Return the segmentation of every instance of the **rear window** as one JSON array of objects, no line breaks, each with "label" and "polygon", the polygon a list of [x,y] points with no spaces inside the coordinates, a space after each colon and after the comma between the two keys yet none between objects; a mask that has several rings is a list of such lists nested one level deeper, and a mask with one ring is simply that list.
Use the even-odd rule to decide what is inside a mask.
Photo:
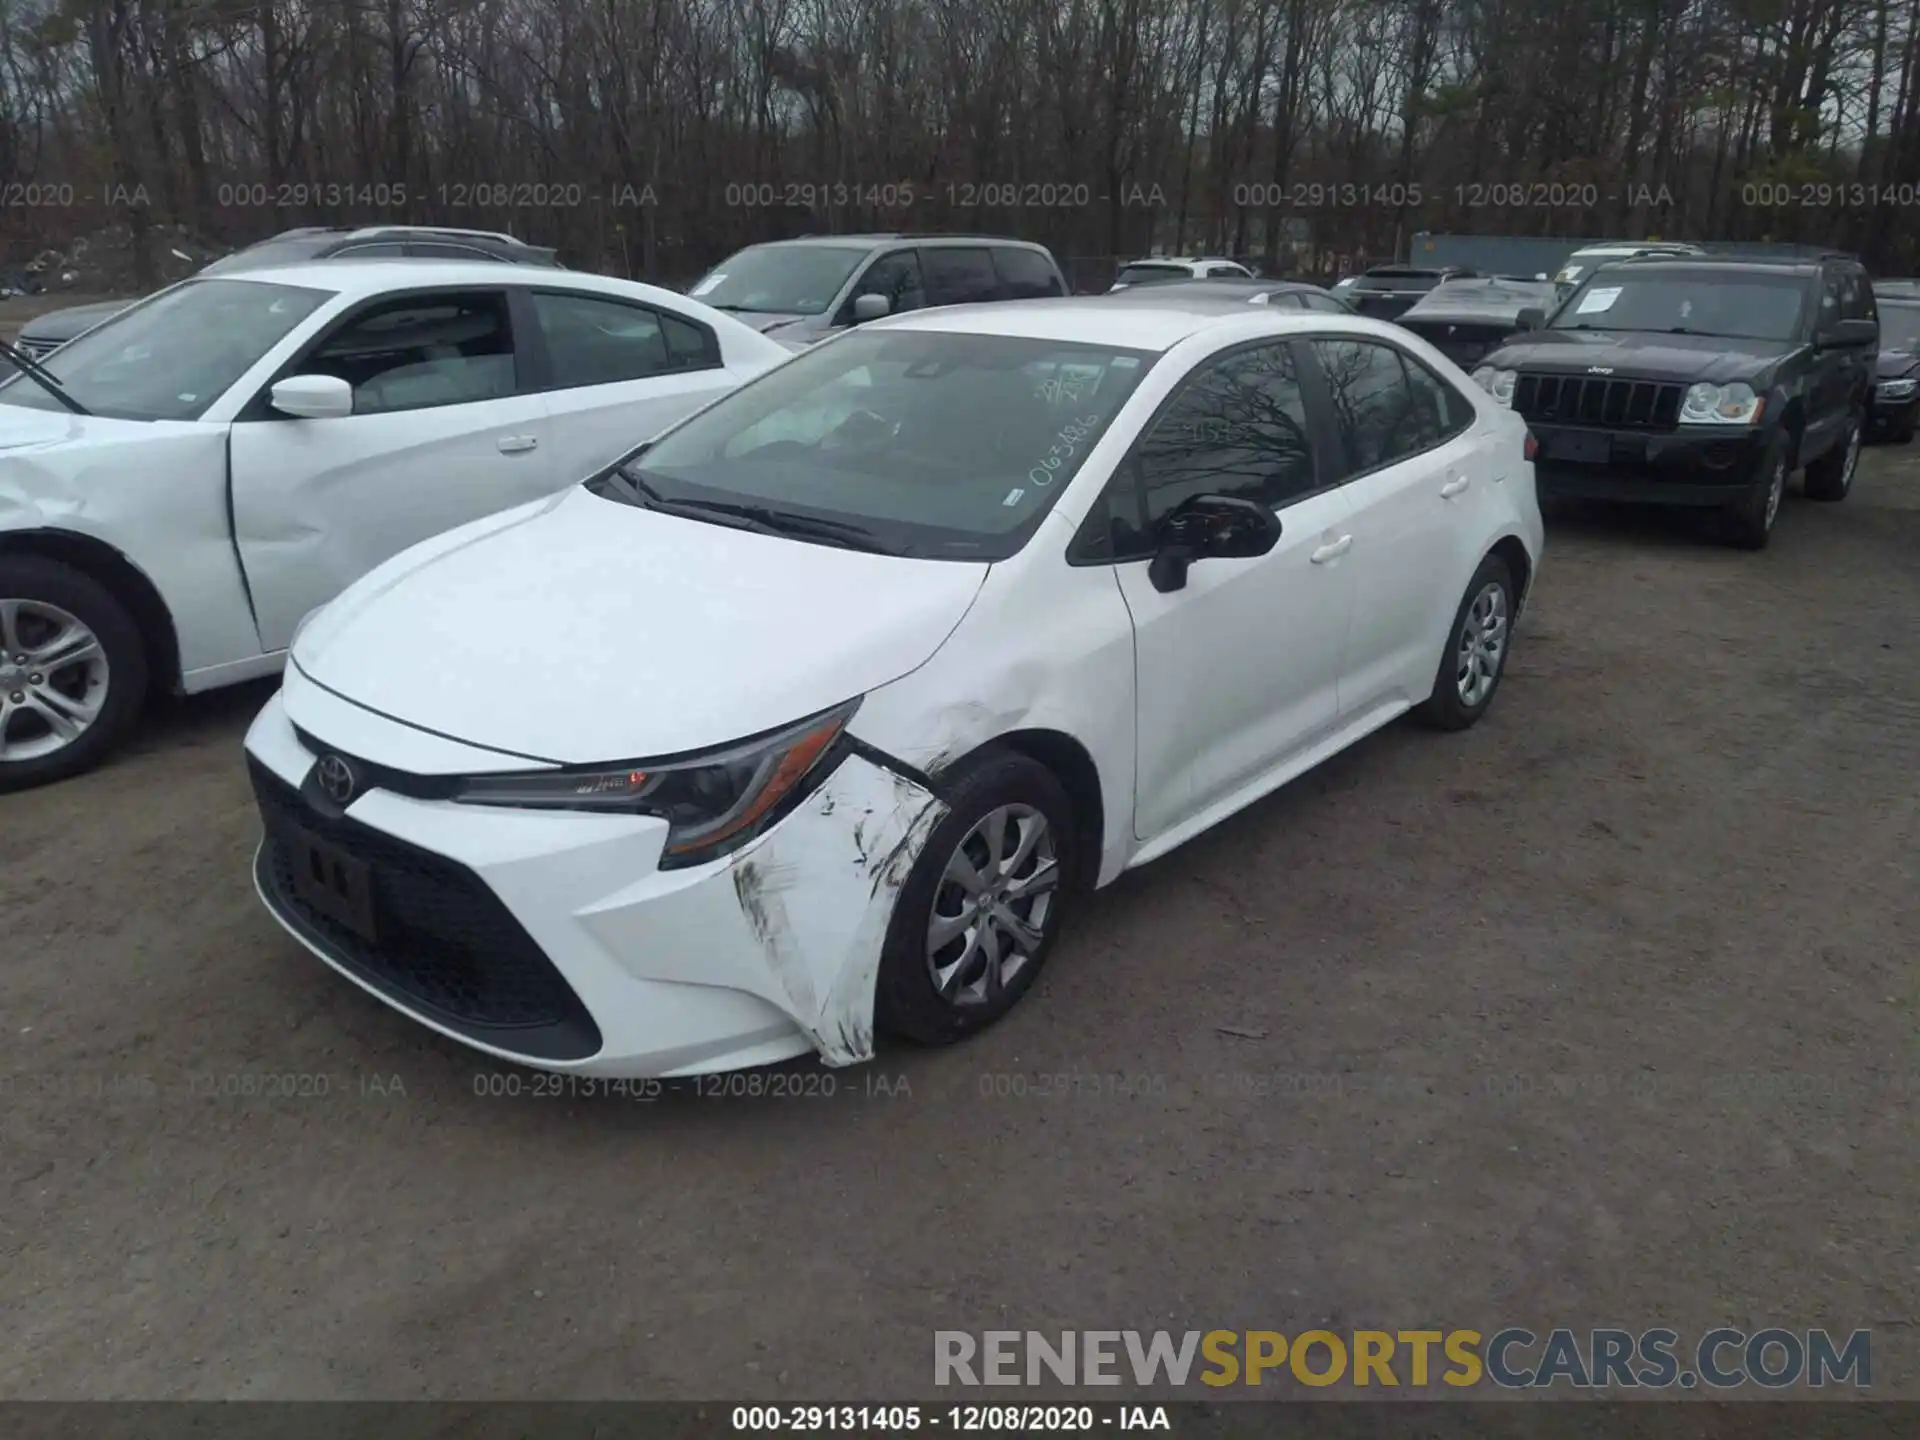
[{"label": "rear window", "polygon": [[1189,267],[1183,265],[1134,263],[1123,267],[1118,276],[1116,283],[1129,284],[1190,276]]},{"label": "rear window", "polygon": [[1402,292],[1418,292],[1433,289],[1438,285],[1442,277],[1437,274],[1370,273],[1362,277],[1361,284],[1366,289]]}]

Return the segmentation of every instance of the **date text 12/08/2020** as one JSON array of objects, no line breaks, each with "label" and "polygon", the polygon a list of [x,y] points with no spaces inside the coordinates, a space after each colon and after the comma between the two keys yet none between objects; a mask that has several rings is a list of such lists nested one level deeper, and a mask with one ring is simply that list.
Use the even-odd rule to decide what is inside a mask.
[{"label": "date text 12/08/2020", "polygon": [[911,1404],[790,1405],[745,1405],[733,1407],[729,1427],[735,1432],[770,1434],[913,1433],[925,1430],[964,1433],[998,1433],[1025,1436],[1038,1432],[1173,1431],[1166,1406],[1129,1404],[1085,1405],[960,1405],[933,1407]]},{"label": "date text 12/08/2020", "polygon": [[621,1079],[557,1072],[490,1071],[474,1073],[471,1088],[475,1096],[490,1098],[655,1101],[674,1095],[700,1099],[831,1099],[848,1096],[867,1098],[912,1098],[908,1076],[869,1072],[846,1078],[830,1071],[745,1071],[663,1079]]}]

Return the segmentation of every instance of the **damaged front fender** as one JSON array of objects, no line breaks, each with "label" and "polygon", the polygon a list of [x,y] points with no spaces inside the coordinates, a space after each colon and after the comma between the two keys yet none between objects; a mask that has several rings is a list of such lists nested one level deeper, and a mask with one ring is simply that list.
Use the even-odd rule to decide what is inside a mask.
[{"label": "damaged front fender", "polygon": [[776,1002],[801,1026],[828,1066],[846,1066],[873,1058],[874,1001],[883,948],[898,896],[933,831],[949,811],[924,785],[866,755],[848,755],[810,799],[759,843],[738,856],[730,866],[734,895],[776,981]]}]

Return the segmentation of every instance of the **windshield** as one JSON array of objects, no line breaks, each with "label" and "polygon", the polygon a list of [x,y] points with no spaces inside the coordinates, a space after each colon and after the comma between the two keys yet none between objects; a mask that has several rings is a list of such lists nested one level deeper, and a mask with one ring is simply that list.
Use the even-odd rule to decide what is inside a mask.
[{"label": "windshield", "polygon": [[[331,292],[235,280],[188,281],[126,311],[55,351],[42,365],[79,404],[94,415],[131,420],[196,420],[270,349],[331,297]],[[0,385],[0,403],[45,410],[66,408],[30,377],[17,374]]]},{"label": "windshield", "polygon": [[1622,273],[1622,266],[1596,273],[1556,313],[1549,325],[1554,330],[1587,329],[1686,334],[1775,341],[1790,341],[1796,333],[1804,304],[1806,282],[1799,277],[1690,271],[1686,273]]},{"label": "windshield", "polygon": [[1882,350],[1909,352],[1920,351],[1920,305],[1893,303],[1880,299],[1878,311]]},{"label": "windshield", "polygon": [[1116,278],[1116,284],[1132,284],[1164,280],[1172,278],[1190,276],[1191,272],[1188,267],[1181,265],[1153,264],[1131,264],[1122,268]]},{"label": "windshield", "polygon": [[869,250],[849,246],[780,244],[748,247],[718,265],[689,290],[689,294],[716,308],[738,312],[813,315],[825,313]]},{"label": "windshield", "polygon": [[1019,552],[1156,357],[1149,353],[1020,337],[863,329],[803,354],[690,418],[620,468],[667,506],[748,506],[812,539],[824,524],[879,548],[923,558],[999,561]]}]

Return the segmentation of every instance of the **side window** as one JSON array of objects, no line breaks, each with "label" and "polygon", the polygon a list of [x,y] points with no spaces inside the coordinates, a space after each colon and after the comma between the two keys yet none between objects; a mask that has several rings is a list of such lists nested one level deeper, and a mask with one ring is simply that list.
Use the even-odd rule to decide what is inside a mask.
[{"label": "side window", "polygon": [[1234,264],[1216,264],[1209,267],[1206,272],[1206,278],[1248,278],[1248,273],[1244,268]]},{"label": "side window", "polygon": [[1843,283],[1841,275],[1836,271],[1829,271],[1824,274],[1819,316],[1817,324],[1822,331],[1843,317],[1842,300]]},{"label": "side window", "polygon": [[1281,292],[1268,292],[1265,297],[1266,303],[1291,309],[1299,309],[1304,308],[1304,302],[1300,292],[1283,291]]},{"label": "side window", "polygon": [[991,254],[1006,299],[1040,298],[1065,295],[1065,288],[1054,264],[1041,254],[1023,248],[1006,247],[995,249]]},{"label": "side window", "polygon": [[942,247],[927,247],[920,252],[927,303],[932,306],[985,302],[999,298],[999,282],[987,248]]},{"label": "side window", "polygon": [[334,252],[330,258],[351,258],[362,259],[402,257],[408,254],[407,246],[400,242],[375,242],[348,246]]},{"label": "side window", "polygon": [[1347,456],[1346,475],[1359,475],[1411,456],[1433,443],[1416,405],[1413,390],[1399,352],[1388,345],[1365,341],[1319,340],[1312,343],[1327,382]]},{"label": "side window", "polygon": [[337,376],[354,387],[354,414],[381,413],[491,400],[516,393],[517,379],[508,306],[505,295],[496,291],[415,296],[382,304],[359,314],[322,342],[300,368],[302,372]]},{"label": "side window", "polygon": [[1452,438],[1472,425],[1477,415],[1471,401],[1417,359],[1399,352],[1411,389],[1413,407],[1422,431],[1428,437],[1423,448],[1429,448]]},{"label": "side window", "polygon": [[711,336],[693,323],[642,307],[589,295],[536,292],[529,297],[544,339],[555,388],[570,388],[628,381],[680,370],[709,367],[718,363]]},{"label": "side window", "polygon": [[1841,319],[1874,319],[1870,287],[1863,274],[1852,270],[1841,271],[1842,295],[1840,313]]},{"label": "side window", "polygon": [[901,250],[882,255],[871,264],[857,282],[842,310],[838,323],[850,323],[853,318],[852,301],[863,294],[879,294],[888,298],[892,313],[923,308],[927,301],[919,258],[914,250]]},{"label": "side window", "polygon": [[1278,509],[1318,487],[1304,404],[1290,346],[1273,342],[1217,358],[1200,366],[1137,444],[1132,460],[1138,491],[1138,524],[1116,520],[1117,554],[1124,556],[1147,552],[1157,523],[1186,500],[1203,493],[1240,496]]},{"label": "side window", "polygon": [[1334,298],[1310,292],[1296,292],[1301,304],[1307,309],[1318,312],[1343,314],[1350,313],[1349,308]]}]

